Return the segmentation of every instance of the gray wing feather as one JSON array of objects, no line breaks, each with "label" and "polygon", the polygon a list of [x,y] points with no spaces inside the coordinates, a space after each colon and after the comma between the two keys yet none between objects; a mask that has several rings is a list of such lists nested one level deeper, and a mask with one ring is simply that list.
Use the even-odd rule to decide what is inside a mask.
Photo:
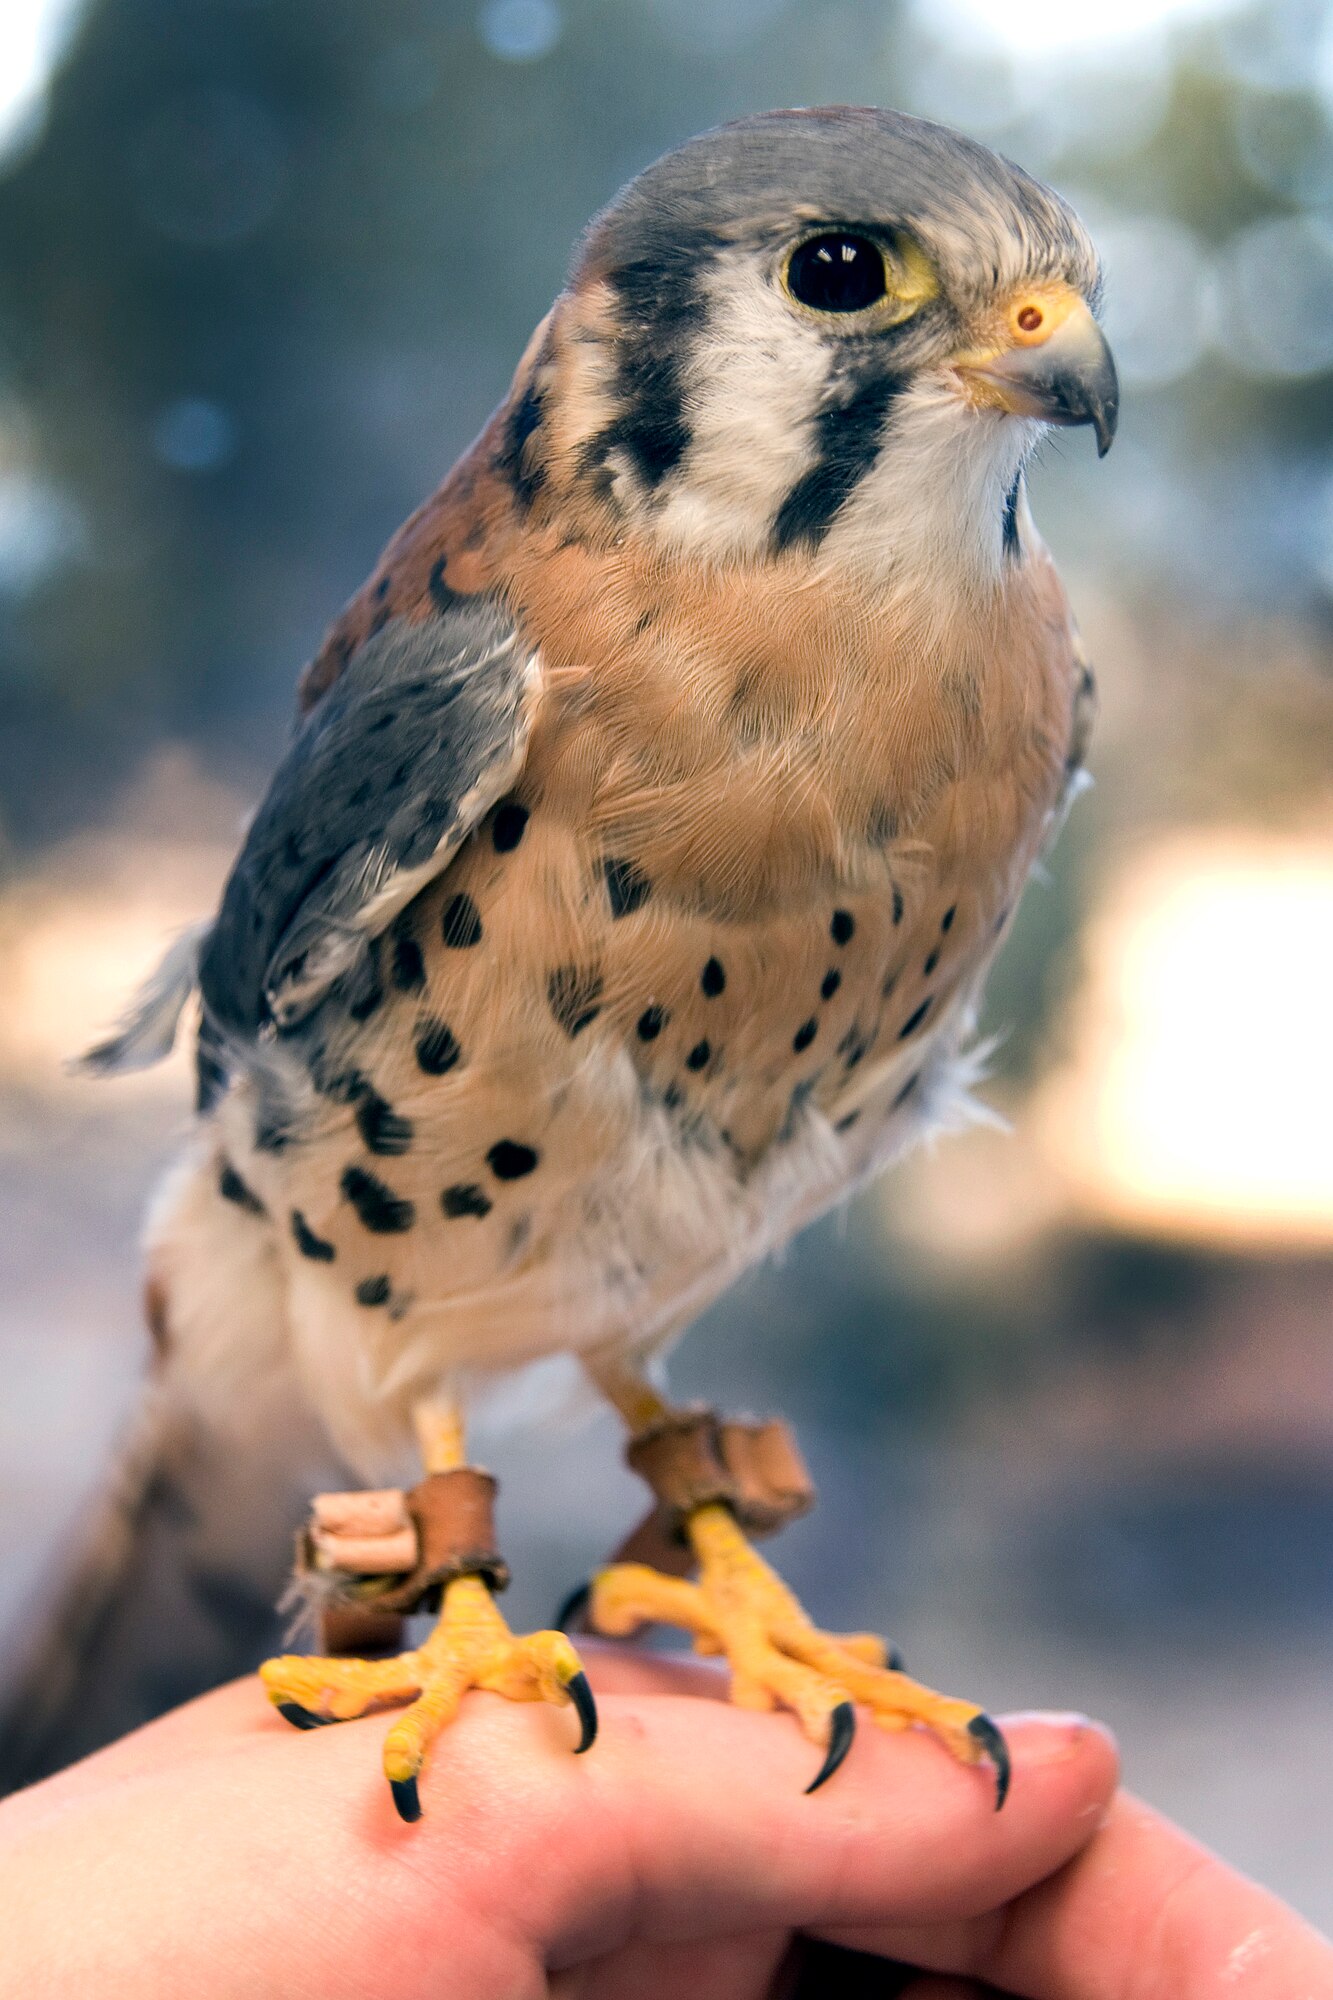
[{"label": "gray wing feather", "polygon": [[422,625],[393,619],[361,648],[300,730],[249,830],[200,963],[200,985],[208,1015],[225,1036],[252,1040],[269,1021],[283,1030],[299,1024],[357,962],[365,946],[441,870],[517,775],[526,743],[538,664],[502,608],[486,600],[461,604]]}]

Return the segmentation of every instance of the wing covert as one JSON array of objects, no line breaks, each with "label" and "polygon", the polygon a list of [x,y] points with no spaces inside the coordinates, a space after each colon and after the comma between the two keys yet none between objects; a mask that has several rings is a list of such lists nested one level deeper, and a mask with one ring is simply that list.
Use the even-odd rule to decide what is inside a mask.
[{"label": "wing covert", "polygon": [[301,726],[250,827],[201,959],[198,979],[207,1015],[225,1037],[252,1038],[270,1022],[281,1030],[296,1026],[357,963],[366,945],[440,871],[512,782],[523,761],[539,677],[538,656],[523,645],[509,614],[491,599],[460,599],[441,615],[419,622],[393,618],[365,642]]}]

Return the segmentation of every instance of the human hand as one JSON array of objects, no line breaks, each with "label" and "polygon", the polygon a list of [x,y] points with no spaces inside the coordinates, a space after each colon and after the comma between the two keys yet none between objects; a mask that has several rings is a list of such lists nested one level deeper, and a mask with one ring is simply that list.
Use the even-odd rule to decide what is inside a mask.
[{"label": "human hand", "polygon": [[[1016,1979],[1015,1990],[1065,2000],[1126,1994],[1122,1932],[1145,1936],[1143,1914],[1124,1900],[1146,1840],[1169,1838],[1118,1812],[1075,1861],[1104,1818],[1115,1782],[1114,1752],[1102,1733],[1081,1721],[1031,1718],[1008,1724],[1016,1777],[1008,1806],[996,1816],[984,1777],[953,1765],[929,1739],[864,1730],[835,1786],[806,1799],[808,1744],[784,1721],[696,1698],[719,1685],[709,1670],[587,1648],[603,1723],[595,1752],[572,1759],[565,1715],[471,1696],[438,1748],[423,1790],[424,1821],[404,1827],[377,1772],[374,1719],[299,1736],[276,1719],[253,1681],[236,1683],[178,1711],[0,1807],[0,1880],[5,1911],[0,1995],[78,1992],[89,1999],[354,2000],[537,2000],[651,2000],[688,1991],[692,2000],[744,2000],[781,1991],[793,1933],[813,1932],[934,1967]],[[1228,1988],[1248,1996],[1333,1995],[1333,1955],[1267,1898],[1263,1918],[1196,1928],[1206,1946],[1240,1946],[1261,1921],[1267,1952],[1250,1947],[1256,1983]],[[1110,1835],[1112,1915],[1089,1860]],[[1163,1981],[1185,1947],[1175,1919],[1164,1934]],[[1173,1975],[1172,2000],[1217,1990]],[[1260,1896],[1210,1864],[1231,1895]],[[1089,1984],[1087,1965],[1102,1954],[1108,1980]]]}]

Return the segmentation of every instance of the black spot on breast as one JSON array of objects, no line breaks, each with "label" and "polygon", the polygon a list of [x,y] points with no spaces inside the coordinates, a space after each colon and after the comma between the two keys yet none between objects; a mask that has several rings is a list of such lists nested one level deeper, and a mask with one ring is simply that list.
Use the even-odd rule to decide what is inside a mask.
[{"label": "black spot on breast", "polygon": [[705,1068],[709,1061],[712,1053],[710,1044],[706,1039],[702,1039],[690,1049],[686,1059],[687,1067],[694,1072],[698,1072]]},{"label": "black spot on breast", "polygon": [[548,978],[547,989],[548,1004],[556,1021],[570,1038],[577,1037],[600,1013],[601,973],[591,969],[565,966],[552,971]]},{"label": "black spot on breast", "polygon": [[219,1192],[223,1198],[250,1214],[258,1216],[266,1215],[267,1211],[263,1203],[252,1191],[229,1161],[224,1161],[219,1172],[218,1183]]},{"label": "black spot on breast", "polygon": [[348,1012],[355,1021],[364,1022],[380,1007],[384,996],[379,961],[379,939],[370,942],[362,955],[340,984],[340,989],[345,996]]},{"label": "black spot on breast", "polygon": [[413,1126],[409,1119],[395,1112],[389,1103],[375,1090],[367,1088],[358,1097],[354,1119],[368,1151],[381,1156],[399,1156],[409,1151],[413,1136]]},{"label": "black spot on breast", "polygon": [[940,951],[938,947],[933,949],[924,962],[923,969],[923,975],[929,978],[937,968],[940,960]]},{"label": "black spot on breast", "polygon": [[375,1176],[358,1166],[350,1166],[344,1170],[340,1183],[342,1194],[351,1204],[365,1228],[374,1234],[398,1234],[410,1230],[415,1220],[415,1207],[411,1201],[400,1197]]},{"label": "black spot on breast", "polygon": [[636,1034],[641,1041],[650,1042],[658,1037],[669,1020],[669,1014],[658,1005],[649,1005],[640,1016],[636,1024]]},{"label": "black spot on breast", "polygon": [[723,966],[716,956],[711,956],[705,965],[701,974],[700,983],[704,995],[710,998],[719,996],[724,990],[726,985],[726,974]]},{"label": "black spot on breast", "polygon": [[663,1107],[670,1111],[678,1110],[684,1101],[683,1094],[678,1086],[673,1082],[667,1086],[662,1099]]},{"label": "black spot on breast", "polygon": [[612,918],[617,920],[638,910],[651,895],[651,882],[630,860],[615,856],[602,862]]},{"label": "black spot on breast", "polygon": [[957,909],[956,904],[950,906],[943,914],[940,926],[941,932],[947,934],[951,928],[956,917]]},{"label": "black spot on breast", "polygon": [[919,1071],[912,1075],[897,1093],[891,1103],[890,1110],[895,1110],[905,1103],[917,1088],[922,1077]]},{"label": "black spot on breast", "polygon": [[386,573],[378,579],[374,591],[374,598],[377,603],[382,603],[388,595],[391,585],[391,577]]},{"label": "black spot on breast", "polygon": [[425,984],[425,967],[421,947],[412,933],[409,922],[400,917],[394,928],[392,943],[391,974],[395,987],[402,992],[414,992],[422,990]]},{"label": "black spot on breast", "polygon": [[849,402],[830,406],[821,412],[816,422],[816,462],[791,488],[777,514],[773,531],[773,543],[778,552],[798,543],[815,549],[826,535],[837,514],[874,463],[880,449],[886,415],[900,385],[892,375],[878,373],[860,387]]},{"label": "black spot on breast", "polygon": [[851,940],[855,930],[855,921],[851,913],[844,909],[835,909],[830,924],[830,935],[835,944],[843,947]]},{"label": "black spot on breast", "polygon": [[369,1081],[364,1072],[354,1066],[335,1072],[328,1071],[325,1066],[323,1053],[321,1052],[311,1060],[311,1074],[316,1090],[330,1101],[347,1105],[354,1104],[364,1091],[369,1088]]},{"label": "black spot on breast", "polygon": [[831,968],[825,974],[820,987],[821,997],[826,1001],[832,999],[841,985],[841,973],[835,968]]},{"label": "black spot on breast", "polygon": [[933,996],[928,996],[912,1013],[899,1031],[899,1039],[905,1039],[911,1036],[922,1024],[931,1008]]},{"label": "black spot on breast", "polygon": [[901,890],[895,882],[892,887],[892,921],[895,927],[901,924],[904,912],[904,902]]},{"label": "black spot on breast", "polygon": [[805,1050],[814,1042],[818,1029],[818,1022],[812,1018],[805,1021],[797,1030],[793,1038],[792,1046],[794,1051],[799,1054]]},{"label": "black spot on breast", "polygon": [[530,507],[544,484],[544,471],[527,447],[542,422],[542,398],[534,384],[530,381],[521,395],[511,407],[504,422],[501,444],[496,456],[497,467],[506,475],[521,506],[525,509]]},{"label": "black spot on breast", "polygon": [[497,807],[492,823],[492,841],[496,852],[511,852],[518,846],[523,837],[530,816],[528,808],[513,800],[505,800]]},{"label": "black spot on breast", "polygon": [[365,1279],[358,1283],[355,1289],[355,1296],[358,1303],[365,1307],[378,1307],[386,1304],[389,1300],[391,1288],[389,1276],[382,1274]]},{"label": "black spot on breast", "polygon": [[892,996],[900,976],[900,969],[892,972],[886,976],[881,988],[881,997],[886,1000]]},{"label": "black spot on breast", "polygon": [[290,1216],[291,1230],[298,1249],[303,1256],[313,1261],[333,1262],[336,1254],[335,1246],[317,1235],[310,1227],[301,1211],[293,1209]]},{"label": "black spot on breast", "polygon": [[442,1191],[441,1206],[446,1217],[453,1219],[468,1217],[482,1218],[489,1214],[493,1205],[490,1199],[476,1183],[453,1184]]},{"label": "black spot on breast", "polygon": [[414,1045],[417,1064],[425,1074],[436,1076],[445,1074],[459,1063],[461,1055],[460,1047],[452,1031],[443,1021],[432,1017],[424,1020],[418,1024]]},{"label": "black spot on breast", "polygon": [[393,727],[398,719],[395,711],[391,709],[385,709],[366,725],[366,734],[372,734],[381,733]]},{"label": "black spot on breast", "polygon": [[456,893],[445,905],[442,917],[442,934],[444,945],[454,949],[474,948],[482,939],[483,927],[475,901],[465,893]]},{"label": "black spot on breast", "polygon": [[505,1138],[491,1147],[486,1156],[487,1161],[497,1178],[504,1181],[510,1181],[525,1177],[534,1171],[539,1161],[539,1152],[529,1145]]},{"label": "black spot on breast", "polygon": [[841,1133],[852,1128],[860,1118],[861,1112],[859,1108],[838,1119],[835,1124],[834,1130]]}]

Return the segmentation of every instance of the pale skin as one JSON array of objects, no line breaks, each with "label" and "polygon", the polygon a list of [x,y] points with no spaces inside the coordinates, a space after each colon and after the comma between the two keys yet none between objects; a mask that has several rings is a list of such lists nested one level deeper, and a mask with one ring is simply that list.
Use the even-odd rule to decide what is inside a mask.
[{"label": "pale skin", "polygon": [[1054,2000],[1324,2000],[1333,1995],[1333,1949],[1272,1897],[1231,1872],[1147,1808],[1116,1792],[1116,1752],[1103,1730],[1079,1717],[1005,1717],[1015,1770],[1010,1802],[996,1815],[989,1786],[922,1733],[860,1732],[856,1754],[822,1794],[805,1798],[809,1749],[789,1717],[742,1712],[717,1699],[722,1677],[707,1668],[587,1647],[602,1723],[594,1754],[574,1759],[569,1711],[469,1693],[426,1778],[421,1823],[404,1826],[373,1769],[382,1715],[300,1736],[277,1718],[254,1680],[233,1683],[0,1806],[1,1996],[65,1993],[139,2000],[559,2000],[759,2000],[786,1992],[795,1934],[827,1938],[929,1969],[908,1988],[912,2000],[952,2000],[987,1992]]}]

